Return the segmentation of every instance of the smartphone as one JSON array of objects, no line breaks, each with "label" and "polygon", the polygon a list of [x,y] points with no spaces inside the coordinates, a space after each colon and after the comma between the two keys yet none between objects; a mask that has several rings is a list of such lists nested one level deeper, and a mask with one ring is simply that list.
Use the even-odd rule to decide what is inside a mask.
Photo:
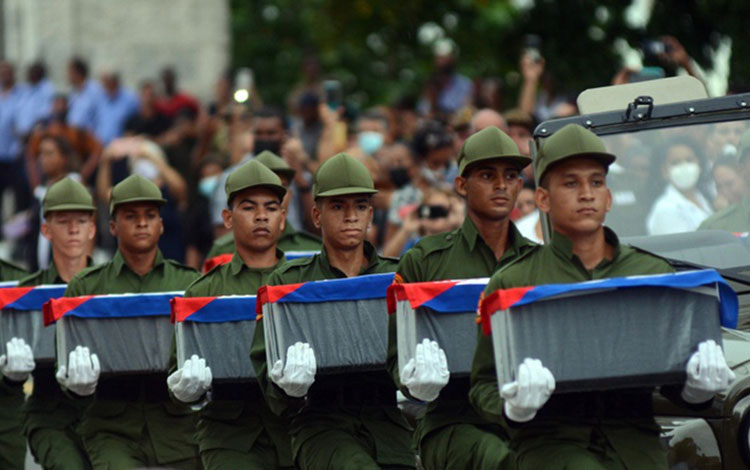
[{"label": "smartphone", "polygon": [[235,76],[235,84],[234,98],[236,102],[241,103],[248,101],[253,90],[254,80],[254,75],[252,69],[245,67],[238,70]]},{"label": "smartphone", "polygon": [[343,93],[342,89],[341,82],[337,80],[325,80],[323,83],[324,99],[329,108],[333,110],[338,110],[343,102]]},{"label": "smartphone", "polygon": [[671,52],[671,45],[660,40],[656,39],[645,39],[642,43],[642,50],[646,56],[659,56]]},{"label": "smartphone", "polygon": [[529,55],[534,62],[539,63],[542,58],[540,50],[542,44],[542,40],[540,36],[535,34],[528,34],[524,36],[524,54]]},{"label": "smartphone", "polygon": [[654,66],[649,66],[647,67],[643,67],[639,72],[633,73],[629,75],[629,82],[632,83],[645,81],[663,78],[665,77],[665,72],[663,68]]}]

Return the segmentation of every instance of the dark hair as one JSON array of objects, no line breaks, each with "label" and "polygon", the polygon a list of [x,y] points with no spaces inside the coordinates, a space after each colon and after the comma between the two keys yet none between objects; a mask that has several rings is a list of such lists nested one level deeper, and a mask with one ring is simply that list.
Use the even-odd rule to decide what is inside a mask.
[{"label": "dark hair", "polygon": [[385,114],[378,110],[374,109],[369,109],[371,110],[367,110],[358,116],[357,121],[358,122],[365,120],[374,121],[378,121],[382,122],[387,131],[389,127],[389,122],[388,118]]},{"label": "dark hair", "polygon": [[266,119],[275,118],[279,119],[285,131],[288,129],[288,125],[285,113],[280,108],[272,106],[265,106],[254,113],[254,117],[259,118]]},{"label": "dark hair", "polygon": [[75,55],[70,61],[70,67],[74,70],[84,78],[88,77],[89,70],[86,62],[81,58]]},{"label": "dark hair", "polygon": [[441,122],[437,121],[428,121],[421,126],[416,131],[412,141],[412,147],[416,155],[423,159],[432,151],[438,149],[451,146],[453,142],[452,136]]},{"label": "dark hair", "polygon": [[71,144],[68,139],[62,136],[55,135],[49,134],[44,134],[39,141],[41,145],[41,143],[46,140],[50,140],[54,142],[59,152],[66,158],[70,161],[75,157],[75,152]]}]

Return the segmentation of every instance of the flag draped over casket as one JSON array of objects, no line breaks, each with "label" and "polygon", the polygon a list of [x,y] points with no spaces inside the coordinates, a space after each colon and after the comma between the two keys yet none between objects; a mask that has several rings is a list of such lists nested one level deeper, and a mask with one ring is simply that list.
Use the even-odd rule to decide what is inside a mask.
[{"label": "flag draped over casket", "polygon": [[[224,253],[205,260],[202,270],[205,273],[218,266],[231,262],[234,255],[233,253]],[[284,253],[286,260],[291,260],[299,258],[308,258],[320,252],[318,251],[288,251]]]},{"label": "flag draped over casket", "polygon": [[285,357],[288,347],[298,342],[309,343],[314,350],[319,374],[382,369],[385,365],[387,342],[387,319],[386,292],[394,277],[392,273],[359,276],[351,278],[308,282],[290,285],[266,286],[258,291],[257,313],[262,314],[266,343],[267,359],[270,365]]},{"label": "flag draped over casket", "polygon": [[194,354],[204,359],[211,369],[213,380],[217,382],[255,381],[255,375],[250,360],[250,350],[256,322],[256,296],[223,296],[221,297],[177,297],[171,300],[172,320],[175,324],[177,359],[180,366]]},{"label": "flag draped over casket", "polygon": [[700,342],[712,339],[721,345],[721,326],[736,327],[738,304],[736,294],[715,270],[702,270],[659,275],[623,277],[568,284],[556,284],[502,289],[492,293],[481,301],[480,310],[484,332],[492,336],[499,383],[503,384],[515,380],[517,366],[527,357],[540,359],[555,375],[558,391],[570,391],[660,385],[682,382],[685,377],[684,370],[687,360]]},{"label": "flag draped over casket", "polygon": [[435,341],[445,351],[449,369],[453,377],[470,374],[477,336],[476,314],[479,298],[488,282],[488,278],[475,279],[392,284],[388,289],[388,308],[390,314],[396,314],[397,322],[397,338],[399,365],[400,370],[414,357],[416,345],[426,338]]},{"label": "flag draped over casket", "polygon": [[55,330],[54,326],[45,328],[42,310],[44,305],[48,300],[63,296],[66,285],[43,285],[31,287],[0,287],[0,355],[5,353],[6,344],[10,339],[15,337],[23,339],[31,347],[36,363],[53,363],[55,359],[55,349],[54,342]]},{"label": "flag draped over casket", "polygon": [[170,321],[171,310],[170,299],[182,295],[182,291],[160,293],[97,295],[53,299],[44,305],[45,324],[56,323],[57,352],[58,364],[67,365],[68,354],[78,345],[85,346],[99,357],[102,374],[118,375],[167,371],[173,328]]}]

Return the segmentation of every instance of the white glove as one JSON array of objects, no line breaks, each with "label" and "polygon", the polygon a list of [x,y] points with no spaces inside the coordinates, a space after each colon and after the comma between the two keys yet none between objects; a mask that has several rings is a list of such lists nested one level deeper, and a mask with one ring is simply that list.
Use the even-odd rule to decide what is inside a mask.
[{"label": "white glove", "polygon": [[31,372],[35,367],[35,363],[32,351],[29,345],[22,339],[13,336],[10,341],[6,343],[6,354],[0,355],[0,370],[5,377],[14,382],[25,382]]},{"label": "white glove", "polygon": [[78,345],[74,350],[70,352],[67,367],[63,365],[59,367],[56,376],[58,383],[79,396],[89,396],[95,393],[100,371],[100,364],[96,354],[90,354],[89,348]]},{"label": "white glove", "polygon": [[692,354],[686,366],[687,380],[681,394],[686,402],[694,404],[706,402],[712,398],[715,393],[725,390],[731,382],[735,379],[735,375],[726,362],[721,347],[712,340],[708,340],[698,344],[698,351]]},{"label": "white glove", "polygon": [[177,399],[185,403],[192,403],[197,401],[207,392],[211,385],[212,379],[212,375],[210,367],[206,366],[205,359],[193,354],[191,358],[186,360],[183,366],[171,374],[167,379],[167,386]]},{"label": "white glove", "polygon": [[288,396],[299,398],[304,397],[315,380],[316,367],[316,361],[313,349],[306,343],[298,342],[288,348],[286,358],[286,365],[280,360],[276,361],[269,373],[270,379],[285,392]]},{"label": "white glove", "polygon": [[505,414],[508,418],[516,422],[527,422],[534,418],[537,412],[548,400],[555,389],[555,380],[550,370],[543,366],[540,360],[526,358],[519,368],[517,380],[502,386],[500,394],[505,400],[504,408]]},{"label": "white glove", "polygon": [[401,371],[400,376],[402,384],[407,387],[413,397],[426,402],[434,401],[449,381],[450,375],[444,350],[439,347],[437,342],[424,339],[422,343],[416,345],[416,350],[414,358],[410,359]]}]

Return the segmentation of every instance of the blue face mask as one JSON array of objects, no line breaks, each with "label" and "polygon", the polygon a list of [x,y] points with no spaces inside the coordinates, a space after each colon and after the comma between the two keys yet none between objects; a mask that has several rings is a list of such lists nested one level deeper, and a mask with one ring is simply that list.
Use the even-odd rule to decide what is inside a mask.
[{"label": "blue face mask", "polygon": [[372,131],[363,131],[358,134],[358,146],[362,149],[364,153],[370,156],[374,155],[382,146],[384,142],[384,136],[380,133]]},{"label": "blue face mask", "polygon": [[201,194],[205,197],[210,199],[219,182],[220,175],[213,175],[201,179],[198,184],[198,189]]}]

